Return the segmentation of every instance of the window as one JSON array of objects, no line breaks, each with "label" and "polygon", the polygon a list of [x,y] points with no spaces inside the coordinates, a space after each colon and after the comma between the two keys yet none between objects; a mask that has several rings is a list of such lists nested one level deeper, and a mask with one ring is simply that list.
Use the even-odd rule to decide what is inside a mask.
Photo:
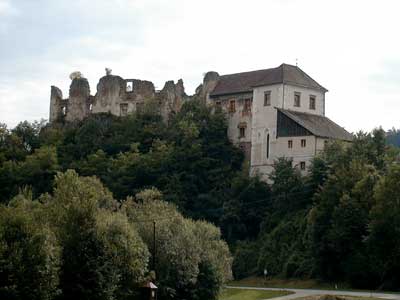
[{"label": "window", "polygon": [[301,141],[301,147],[306,147],[306,141],[307,140],[303,139]]},{"label": "window", "polygon": [[62,106],[62,115],[65,116],[67,112],[67,109],[65,105],[63,108]]},{"label": "window", "polygon": [[270,136],[268,133],[267,138],[266,153],[266,157],[268,160],[269,156],[269,144]]},{"label": "window", "polygon": [[247,128],[243,127],[240,127],[239,130],[239,138],[244,138],[245,136],[245,129]]},{"label": "window", "polygon": [[328,145],[328,140],[324,140],[324,147],[325,149]]},{"label": "window", "polygon": [[217,101],[216,103],[216,107],[221,108],[221,104],[222,106],[221,101]]},{"label": "window", "polygon": [[288,148],[291,148],[289,149],[293,148],[293,141],[292,140],[288,140]]},{"label": "window", "polygon": [[300,168],[301,170],[305,170],[306,168],[306,164],[303,160],[301,163],[300,161]]},{"label": "window", "polygon": [[301,95],[299,92],[295,92],[294,97],[294,106],[296,107],[300,107],[300,103]]},{"label": "window", "polygon": [[245,99],[244,110],[246,112],[252,111],[251,110],[251,99],[249,98],[247,99]]},{"label": "window", "polygon": [[121,104],[120,105],[120,116],[126,116],[128,112],[128,105],[127,103],[123,103]]},{"label": "window", "polygon": [[133,83],[132,81],[128,81],[127,83],[126,81],[126,92],[132,92],[133,90]]},{"label": "window", "polygon": [[316,108],[316,97],[312,95],[310,95],[309,103],[309,107],[311,110],[315,110]]},{"label": "window", "polygon": [[90,104],[89,107],[89,108],[90,113],[93,109],[93,104]]},{"label": "window", "polygon": [[136,112],[140,113],[143,112],[144,104],[143,102],[138,102],[136,105]]},{"label": "window", "polygon": [[230,103],[229,107],[229,111],[230,113],[234,113],[236,111],[235,106],[236,103],[235,100],[231,100]]},{"label": "window", "polygon": [[271,104],[271,91],[266,91],[264,94],[264,106],[270,106]]}]

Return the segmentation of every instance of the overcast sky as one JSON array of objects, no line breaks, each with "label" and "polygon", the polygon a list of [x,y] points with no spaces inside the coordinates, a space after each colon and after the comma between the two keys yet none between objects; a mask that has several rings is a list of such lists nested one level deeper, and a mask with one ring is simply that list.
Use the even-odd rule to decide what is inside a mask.
[{"label": "overcast sky", "polygon": [[157,88],[162,88],[165,81],[183,79],[188,94],[192,94],[201,81],[204,73],[211,70],[224,74],[275,67],[283,63],[295,64],[297,59],[301,68],[329,90],[326,97],[326,115],[350,131],[369,130],[380,125],[386,129],[400,125],[400,1],[336,0],[264,0],[260,1],[208,0],[195,1],[187,0],[140,0],[77,0],[73,1],[55,0],[0,0],[0,122],[6,123],[11,127],[23,120],[33,121],[48,117],[50,86],[55,85],[61,88],[67,98],[70,81],[68,76],[73,71],[80,70],[89,80],[94,95],[98,79],[105,74],[104,67],[113,68],[113,73],[126,78],[146,79],[154,82]]}]

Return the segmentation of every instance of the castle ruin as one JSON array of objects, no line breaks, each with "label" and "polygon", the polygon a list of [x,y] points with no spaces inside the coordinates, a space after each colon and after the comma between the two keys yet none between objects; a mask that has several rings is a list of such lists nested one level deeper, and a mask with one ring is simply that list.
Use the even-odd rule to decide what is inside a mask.
[{"label": "castle ruin", "polygon": [[97,90],[95,96],[91,96],[89,82],[79,72],[75,72],[70,75],[72,80],[69,91],[69,97],[64,100],[62,92],[57,86],[51,86],[50,107],[49,121],[52,122],[59,120],[64,120],[70,122],[82,120],[91,114],[100,113],[110,113],[117,116],[125,116],[133,112],[139,111],[143,110],[145,104],[152,101],[156,104],[164,120],[168,119],[169,115],[180,110],[182,104],[188,97],[185,93],[183,81],[179,79],[177,83],[168,80],[161,91],[155,90],[154,84],[149,81],[134,79],[123,79],[121,76],[111,75],[111,69],[106,69],[106,76],[102,77],[97,85]]}]

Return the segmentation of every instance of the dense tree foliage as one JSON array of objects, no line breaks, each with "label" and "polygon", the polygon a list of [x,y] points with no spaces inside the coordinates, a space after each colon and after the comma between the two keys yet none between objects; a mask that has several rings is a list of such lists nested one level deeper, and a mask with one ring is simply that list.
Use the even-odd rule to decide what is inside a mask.
[{"label": "dense tree foliage", "polygon": [[318,156],[314,159],[308,175],[302,177],[292,165],[290,160],[282,158],[276,161],[274,171],[271,175],[272,182],[270,186],[271,194],[270,198],[265,198],[266,203],[260,233],[256,239],[238,243],[234,249],[235,258],[233,269],[235,276],[240,277],[248,276],[252,271],[261,274],[265,268],[272,275],[288,277],[311,277],[334,282],[346,282],[355,287],[364,288],[376,288],[399,289],[398,246],[395,236],[397,220],[400,216],[396,208],[398,195],[397,186],[398,178],[399,150],[387,145],[384,132],[379,128],[370,133],[358,133],[352,143],[348,144],[333,142]]},{"label": "dense tree foliage", "polygon": [[[228,141],[226,116],[220,111],[213,112],[198,101],[190,101],[166,123],[149,107],[141,113],[119,118],[108,114],[96,114],[78,123],[45,124],[24,122],[11,130],[0,124],[0,196],[2,220],[0,226],[0,292],[12,299],[22,299],[26,288],[17,264],[26,262],[26,267],[36,264],[29,274],[40,289],[29,288],[36,299],[69,298],[126,299],[135,295],[139,283],[150,278],[159,285],[161,299],[216,299],[221,284],[233,275],[237,278],[263,273],[265,268],[271,276],[315,278],[335,282],[344,281],[356,287],[400,289],[399,240],[400,211],[398,207],[399,149],[389,145],[391,135],[378,128],[370,133],[359,132],[352,143],[331,142],[312,162],[307,176],[303,176],[288,158],[277,159],[268,184],[257,177],[249,177],[243,153]],[[10,250],[21,248],[14,260],[7,259]],[[27,248],[35,254],[30,260],[22,257]],[[154,223],[156,228],[156,250],[153,243]],[[230,250],[221,238],[228,242]]]},{"label": "dense tree foliage", "polygon": [[58,293],[58,275],[61,257],[59,244],[56,239],[54,233],[49,226],[41,222],[39,218],[43,215],[42,205],[39,203],[33,203],[29,194],[25,190],[25,195],[22,194],[12,200],[9,207],[0,206],[0,299],[20,300],[24,299],[47,300],[53,299]]},{"label": "dense tree foliage", "polygon": [[[231,279],[231,258],[227,244],[221,240],[220,231],[208,222],[186,219],[179,213],[174,205],[163,201],[161,193],[155,189],[142,192],[136,195],[136,199],[129,198],[124,204],[129,220],[134,224],[143,240],[153,252],[155,263],[155,268],[160,288],[160,299],[205,299],[201,296],[207,294],[207,299],[217,299],[217,294],[222,283]],[[153,243],[153,226],[156,226],[156,249],[154,254]]]},{"label": "dense tree foliage", "polygon": [[[38,199],[32,200],[32,192],[27,189],[23,190],[7,205],[0,205],[0,295],[5,299],[125,299],[140,298],[138,287],[150,278],[160,284],[161,299],[201,299],[205,295],[211,300],[216,299],[222,284],[231,278],[231,257],[227,244],[222,240],[219,229],[209,223],[184,218],[173,205],[162,200],[162,194],[156,189],[145,190],[123,202],[122,206],[114,199],[108,189],[95,177],[79,177],[75,171],[69,170],[64,173],[58,173],[54,182],[54,188],[50,194],[44,194]],[[157,260],[156,278],[152,278],[149,263],[150,253],[153,249],[153,219],[157,225],[156,230]]]},{"label": "dense tree foliage", "polygon": [[398,129],[393,128],[387,132],[387,139],[388,143],[395,146],[400,147],[400,130]]}]

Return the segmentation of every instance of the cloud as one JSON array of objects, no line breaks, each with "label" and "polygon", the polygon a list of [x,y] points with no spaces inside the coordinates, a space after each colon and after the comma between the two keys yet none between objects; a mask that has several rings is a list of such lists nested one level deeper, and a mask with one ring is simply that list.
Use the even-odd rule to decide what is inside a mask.
[{"label": "cloud", "polygon": [[18,14],[18,10],[13,6],[12,6],[10,1],[6,0],[0,0],[0,16],[14,16]]},{"label": "cloud", "polygon": [[345,1],[291,0],[248,1],[226,0],[213,1],[155,0],[101,0],[97,1],[81,0],[74,1],[58,0],[26,0],[10,1],[0,0],[0,64],[2,68],[0,75],[0,120],[12,124],[25,119],[32,120],[48,116],[50,85],[57,85],[67,94],[70,82],[68,76],[71,71],[79,70],[87,76],[94,95],[98,79],[104,74],[104,67],[111,67],[114,73],[123,77],[151,80],[160,89],[166,80],[183,78],[188,92],[192,93],[202,79],[202,74],[212,69],[222,74],[279,66],[283,62],[294,64],[297,57],[301,68],[330,90],[327,96],[327,114],[331,118],[352,131],[360,129],[368,130],[382,124],[385,128],[400,127],[398,117],[392,114],[400,108],[395,100],[400,92],[397,87],[399,66],[400,41],[394,38],[400,25],[397,13],[399,6],[396,1],[384,0],[379,2],[366,0]]}]

